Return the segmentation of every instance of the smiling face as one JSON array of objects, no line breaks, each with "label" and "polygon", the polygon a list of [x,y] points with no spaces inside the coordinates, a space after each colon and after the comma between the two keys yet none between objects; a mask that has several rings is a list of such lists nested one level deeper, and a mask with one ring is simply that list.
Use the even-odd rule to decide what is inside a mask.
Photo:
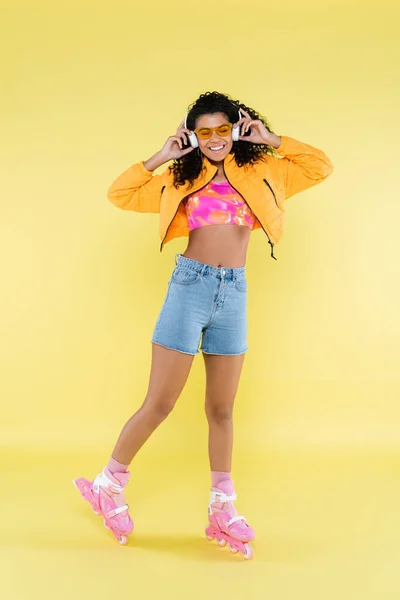
[{"label": "smiling face", "polygon": [[[207,139],[201,139],[198,135],[197,137],[200,151],[213,163],[223,161],[232,149],[233,144],[231,131],[225,136],[218,135],[217,131],[213,131],[211,137]],[[211,128],[220,126],[229,123],[229,119],[225,113],[219,112],[217,113],[205,114],[197,118],[195,128]],[[215,148],[221,148],[218,150],[212,150]]]}]

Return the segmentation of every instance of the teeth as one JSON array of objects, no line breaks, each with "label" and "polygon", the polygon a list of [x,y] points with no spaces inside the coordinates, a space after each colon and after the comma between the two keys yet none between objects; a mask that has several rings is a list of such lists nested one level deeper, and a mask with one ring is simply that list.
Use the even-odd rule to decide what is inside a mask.
[{"label": "teeth", "polygon": [[212,151],[215,151],[219,150],[223,148],[223,146],[220,147],[210,148]]}]

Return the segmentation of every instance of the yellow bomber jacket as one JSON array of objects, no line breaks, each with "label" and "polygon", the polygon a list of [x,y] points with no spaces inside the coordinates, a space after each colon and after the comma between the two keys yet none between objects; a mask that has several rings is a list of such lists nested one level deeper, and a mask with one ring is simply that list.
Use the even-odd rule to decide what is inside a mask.
[{"label": "yellow bomber jacket", "polygon": [[[333,172],[332,162],[322,150],[284,135],[281,138],[281,145],[275,150],[281,157],[265,155],[265,160],[261,160],[252,165],[237,166],[232,152],[224,160],[224,172],[227,180],[243,197],[256,217],[253,229],[263,228],[271,248],[271,256],[276,259],[273,253],[274,245],[278,243],[282,237],[285,218],[285,200],[297,193],[320,183]],[[161,174],[155,174],[144,167],[144,161],[133,164],[114,181],[108,190],[107,197],[118,208],[145,213],[159,213],[160,252],[167,242],[177,237],[189,235],[188,221],[182,200],[188,195],[200,189],[213,179],[218,169],[203,155],[203,169],[191,188],[186,184],[176,189],[173,185],[173,175],[167,167]]]}]

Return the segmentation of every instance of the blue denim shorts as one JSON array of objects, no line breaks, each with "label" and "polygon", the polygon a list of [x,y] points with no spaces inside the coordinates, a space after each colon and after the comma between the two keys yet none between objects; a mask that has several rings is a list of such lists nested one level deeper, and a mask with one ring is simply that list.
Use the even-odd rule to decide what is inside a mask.
[{"label": "blue denim shorts", "polygon": [[199,353],[199,346],[201,338],[200,350],[207,354],[230,355],[238,355],[248,350],[247,339],[247,290],[246,267],[234,268],[214,267],[178,254],[174,257],[176,265],[169,280],[166,296],[155,326],[152,342],[180,352],[194,355]]}]

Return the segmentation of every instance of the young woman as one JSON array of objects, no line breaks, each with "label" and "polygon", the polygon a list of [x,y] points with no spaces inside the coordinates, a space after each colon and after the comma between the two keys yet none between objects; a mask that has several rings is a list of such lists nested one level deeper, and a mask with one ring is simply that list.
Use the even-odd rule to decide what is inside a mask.
[{"label": "young woman", "polygon": [[[287,136],[279,136],[272,132],[265,119],[253,110],[221,93],[208,91],[196,100],[177,130],[153,156],[130,167],[115,180],[108,192],[108,199],[120,209],[159,213],[161,248],[169,241],[180,236],[189,236],[189,242],[185,252],[177,255],[165,298],[152,336],[152,363],[148,390],[142,406],[123,427],[108,464],[92,482],[82,478],[74,480],[83,497],[90,502],[95,512],[103,515],[105,526],[110,529],[121,544],[127,543],[127,535],[134,530],[123,491],[129,480],[128,467],[139,449],[172,410],[186,382],[195,355],[202,351],[206,369],[205,408],[209,426],[209,452],[211,483],[207,537],[225,545],[228,541],[233,552],[241,551],[246,558],[251,558],[254,532],[232,503],[236,498],[231,473],[232,441],[233,435],[232,410],[247,347],[247,304],[246,255],[251,231],[262,227],[272,251],[283,233],[286,198],[321,182],[334,170],[325,152]],[[158,176],[152,171],[171,160],[175,161]]]}]

